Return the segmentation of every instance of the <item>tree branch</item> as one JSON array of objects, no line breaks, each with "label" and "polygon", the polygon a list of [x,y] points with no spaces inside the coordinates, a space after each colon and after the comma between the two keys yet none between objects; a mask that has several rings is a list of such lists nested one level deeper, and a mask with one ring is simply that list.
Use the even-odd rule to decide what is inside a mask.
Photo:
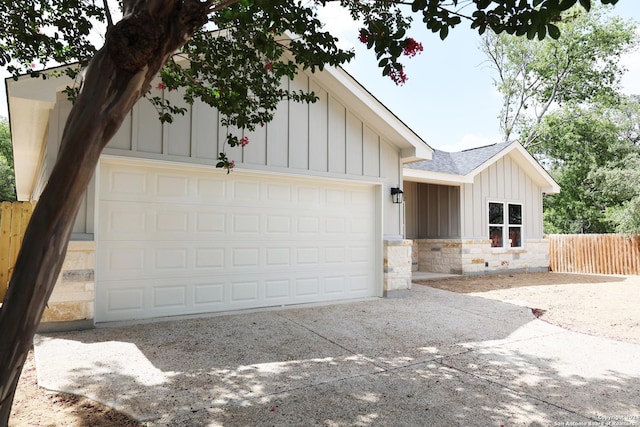
[{"label": "tree branch", "polygon": [[105,10],[105,14],[107,21],[107,31],[113,27],[113,22],[111,14],[108,3],[108,0],[103,0],[104,10]]}]

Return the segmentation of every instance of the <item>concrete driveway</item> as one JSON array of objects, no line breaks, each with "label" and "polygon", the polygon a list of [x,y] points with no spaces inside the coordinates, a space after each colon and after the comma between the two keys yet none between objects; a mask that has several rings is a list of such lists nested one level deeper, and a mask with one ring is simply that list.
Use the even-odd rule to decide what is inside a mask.
[{"label": "concrete driveway", "polygon": [[149,426],[496,426],[640,425],[640,346],[568,331],[536,319],[525,307],[415,285],[408,298],[377,299],[324,306],[291,308],[133,325],[121,325],[80,332],[37,335],[35,351],[40,385],[48,388],[87,396],[147,421]]}]

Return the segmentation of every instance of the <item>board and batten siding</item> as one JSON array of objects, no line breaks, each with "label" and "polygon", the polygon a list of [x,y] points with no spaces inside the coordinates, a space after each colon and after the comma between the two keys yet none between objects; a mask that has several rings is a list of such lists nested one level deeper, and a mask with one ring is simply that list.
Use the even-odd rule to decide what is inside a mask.
[{"label": "board and batten siding", "polygon": [[523,228],[524,239],[539,239],[543,238],[542,219],[542,188],[531,179],[510,155],[506,155],[484,170],[475,177],[473,184],[463,184],[461,188],[462,212],[462,238],[488,239],[488,205],[490,201],[516,203],[523,204]]},{"label": "board and batten siding", "polygon": [[443,239],[460,238],[460,188],[456,186],[450,186],[413,182],[404,182],[405,202],[406,232],[407,238],[432,239]]},{"label": "board and batten siding", "polygon": [[[398,179],[400,170],[399,151],[383,139],[366,123],[359,119],[356,112],[350,110],[337,98],[323,89],[311,76],[301,73],[292,81],[285,82],[293,90],[312,90],[318,97],[318,101],[311,104],[282,100],[272,122],[257,127],[255,131],[243,133],[237,129],[229,128],[219,125],[219,112],[200,101],[188,107],[184,116],[176,115],[172,124],[163,124],[158,121],[156,109],[147,102],[139,102],[114,138],[105,149],[105,154],[148,158],[205,164],[216,164],[218,154],[224,149],[228,157],[236,162],[237,166],[245,169],[285,171],[308,175],[369,179],[390,178]],[[249,137],[248,147],[224,147],[226,134]],[[163,91],[172,104],[181,105],[181,94],[177,91]],[[386,155],[389,150],[394,156]]]},{"label": "board and batten siding", "polygon": [[[384,196],[388,193],[390,187],[401,185],[401,165],[400,150],[375,131],[375,124],[366,123],[358,117],[357,111],[352,111],[335,95],[326,91],[310,74],[299,73],[294,80],[283,83],[293,90],[311,90],[318,96],[317,102],[308,104],[282,100],[272,121],[250,132],[221,126],[218,111],[200,101],[186,107],[186,114],[174,116],[171,124],[160,122],[155,108],[145,98],[139,101],[103,152],[109,155],[205,165],[216,165],[218,154],[224,149],[229,159],[234,160],[238,169],[261,171],[335,179],[345,179],[382,184]],[[56,160],[58,144],[71,106],[64,94],[58,94],[56,106],[52,111],[49,127],[47,165]],[[401,210],[391,204],[390,198],[383,197],[384,236],[401,236],[403,228]],[[93,184],[73,229],[76,234],[93,233],[93,201],[95,189]],[[239,137],[247,136],[250,142],[247,147],[225,147],[224,142],[228,133]],[[164,91],[154,88],[151,95],[166,96],[173,105],[183,105],[180,91]]]}]

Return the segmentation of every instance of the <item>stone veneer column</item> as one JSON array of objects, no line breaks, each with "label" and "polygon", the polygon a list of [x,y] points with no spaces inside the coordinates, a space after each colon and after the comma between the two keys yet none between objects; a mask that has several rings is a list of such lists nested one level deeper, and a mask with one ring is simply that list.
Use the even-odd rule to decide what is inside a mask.
[{"label": "stone veneer column", "polygon": [[50,331],[87,328],[93,327],[94,308],[95,242],[91,241],[70,241],[63,266],[42,318],[39,329],[41,331]]},{"label": "stone veneer column", "polygon": [[411,288],[412,268],[412,240],[385,240],[383,252],[384,258],[384,295],[389,297],[389,292],[407,290]]}]

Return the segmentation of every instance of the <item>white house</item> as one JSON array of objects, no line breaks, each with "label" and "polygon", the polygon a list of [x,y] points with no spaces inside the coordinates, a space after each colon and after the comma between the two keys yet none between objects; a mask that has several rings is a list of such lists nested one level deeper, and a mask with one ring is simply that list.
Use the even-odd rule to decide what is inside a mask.
[{"label": "white house", "polygon": [[[248,135],[251,144],[244,148],[225,149],[237,168],[229,175],[214,166],[227,130],[219,125],[218,112],[203,104],[195,104],[170,124],[161,124],[152,105],[141,99],[104,152],[77,219],[65,266],[42,321],[46,323],[63,322],[66,327],[91,327],[94,323],[380,296],[411,286],[411,242],[405,241],[403,205],[392,202],[391,189],[403,186],[403,163],[431,159],[432,149],[343,70],[328,67],[317,73],[302,72],[292,81],[286,82],[292,89],[313,90],[320,99],[311,105],[283,101],[272,122]],[[19,200],[38,200],[55,159],[63,127],[71,105],[61,90],[70,83],[63,78],[34,79],[27,77],[6,80]],[[180,94],[166,91],[162,94],[179,103]]]},{"label": "white house", "polygon": [[543,234],[542,202],[543,194],[552,194],[560,191],[558,184],[518,142],[507,142],[454,153],[435,150],[431,160],[409,163],[404,166],[404,186],[406,213],[406,237],[413,240],[413,269],[438,273],[471,274],[501,271],[547,271],[549,266],[549,245]]}]

